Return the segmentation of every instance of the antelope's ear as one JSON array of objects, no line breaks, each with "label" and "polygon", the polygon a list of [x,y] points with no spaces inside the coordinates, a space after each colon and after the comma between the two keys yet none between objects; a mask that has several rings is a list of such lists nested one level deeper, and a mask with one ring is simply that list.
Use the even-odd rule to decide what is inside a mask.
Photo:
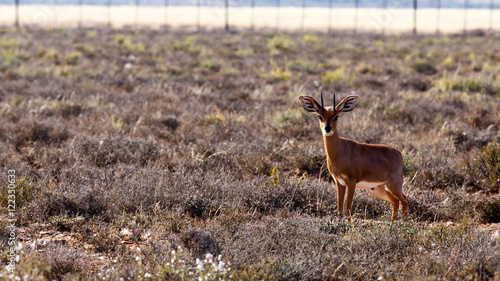
[{"label": "antelope's ear", "polygon": [[321,108],[321,106],[317,103],[313,97],[309,96],[299,96],[299,99],[303,107],[306,111],[313,112],[318,112]]},{"label": "antelope's ear", "polygon": [[358,95],[350,95],[345,98],[336,106],[336,110],[340,112],[348,112],[354,109],[356,106],[360,98]]}]

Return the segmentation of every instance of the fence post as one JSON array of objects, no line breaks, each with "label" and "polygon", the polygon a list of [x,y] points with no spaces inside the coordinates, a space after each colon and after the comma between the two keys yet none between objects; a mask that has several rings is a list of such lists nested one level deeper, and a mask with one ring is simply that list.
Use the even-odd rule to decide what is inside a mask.
[{"label": "fence post", "polygon": [[164,3],[164,27],[166,28],[168,25],[168,14],[169,0],[165,0]]},{"label": "fence post", "polygon": [[383,19],[382,34],[385,35],[386,33],[387,17],[387,0],[383,0]]},{"label": "fence post", "polygon": [[197,6],[197,29],[199,32],[200,28],[200,0],[197,0],[196,4]]},{"label": "fence post", "polygon": [[354,24],[353,33],[356,34],[358,30],[358,12],[359,4],[359,0],[354,0],[355,7]]},{"label": "fence post", "polygon": [[464,35],[466,35],[467,29],[467,14],[468,4],[468,0],[465,0],[464,3],[464,24],[463,31]]},{"label": "fence post", "polygon": [[440,14],[441,4],[441,0],[437,0],[437,11],[436,28],[436,34],[439,34],[440,32]]},{"label": "fence post", "polygon": [[83,0],[79,0],[80,15],[79,19],[78,28],[82,28],[83,24]]},{"label": "fence post", "polygon": [[254,25],[255,18],[254,20],[255,16],[255,10],[254,12],[255,6],[255,0],[251,0],[251,30],[254,30],[255,24]]},{"label": "fence post", "polygon": [[279,22],[280,6],[280,1],[278,0],[276,0],[277,13],[276,24],[276,30],[280,29],[279,28]]},{"label": "fence post", "polygon": [[112,0],[108,0],[107,5],[107,26],[110,27],[111,27],[111,8]]},{"label": "fence post", "polygon": [[57,1],[55,0],[53,0],[53,4],[52,4],[54,12],[53,24],[53,28],[54,30],[57,26]]},{"label": "fence post", "polygon": [[494,0],[491,0],[490,3],[490,26],[489,28],[491,32],[493,29],[493,20],[494,4]]},{"label": "fence post", "polygon": [[413,8],[414,12],[413,19],[413,34],[416,35],[417,33],[417,9],[418,7],[417,0],[413,0]]},{"label": "fence post", "polygon": [[15,0],[15,26],[18,30],[20,28],[19,11],[19,0]]},{"label": "fence post", "polygon": [[136,28],[138,28],[139,20],[139,1],[141,0],[137,0],[135,1],[136,7],[136,11],[135,24]]},{"label": "fence post", "polygon": [[329,0],[329,5],[328,22],[328,33],[331,33],[331,28],[332,12],[332,0]]},{"label": "fence post", "polygon": [[228,31],[229,31],[228,16],[228,9],[229,5],[228,1],[230,0],[225,0],[225,30]]},{"label": "fence post", "polygon": [[304,31],[305,14],[306,2],[306,0],[302,0],[302,10],[301,25],[301,30]]}]

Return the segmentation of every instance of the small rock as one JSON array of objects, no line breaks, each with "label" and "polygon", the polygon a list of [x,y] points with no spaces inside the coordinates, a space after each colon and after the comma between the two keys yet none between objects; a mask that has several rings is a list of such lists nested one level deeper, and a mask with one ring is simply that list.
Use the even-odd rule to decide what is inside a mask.
[{"label": "small rock", "polygon": [[123,240],[129,241],[127,240],[132,240],[132,235],[133,235],[131,231],[129,229],[125,228],[120,232],[120,236],[121,236]]}]

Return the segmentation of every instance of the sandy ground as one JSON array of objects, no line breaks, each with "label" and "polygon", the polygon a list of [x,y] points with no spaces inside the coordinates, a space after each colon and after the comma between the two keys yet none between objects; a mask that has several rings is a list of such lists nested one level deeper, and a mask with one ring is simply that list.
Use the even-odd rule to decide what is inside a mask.
[{"label": "sandy ground", "polygon": [[[38,5],[24,5],[19,8],[21,25],[35,25],[51,27],[74,27],[82,23],[84,27],[89,27],[111,23],[112,27],[120,27],[130,25],[148,26],[158,28],[166,24],[173,27],[190,27],[195,28],[199,25],[206,28],[223,28],[225,23],[225,9],[215,7],[203,7],[199,9],[195,7],[148,7],[122,6],[113,6],[109,9],[104,6],[60,6]],[[354,9],[346,8],[341,9],[315,8],[306,8],[304,14],[302,8],[283,7],[279,9],[267,7],[256,7],[255,9],[247,8],[229,8],[229,26],[239,28],[268,28],[284,30],[297,30],[302,28],[315,31],[323,31],[341,29],[354,30],[356,25]],[[357,27],[359,32],[376,32],[397,33],[411,31],[413,27],[413,9],[371,9],[359,9]],[[417,28],[420,33],[436,32],[439,23],[440,31],[446,33],[464,31],[464,10],[456,9],[442,9],[438,19],[438,12],[434,9],[422,9],[417,11]],[[500,30],[500,10],[496,10],[492,13],[488,10],[470,9],[466,15],[467,21],[466,30],[481,29],[488,29],[492,26],[496,30]],[[0,5],[0,25],[13,25],[15,17],[15,6]]]}]

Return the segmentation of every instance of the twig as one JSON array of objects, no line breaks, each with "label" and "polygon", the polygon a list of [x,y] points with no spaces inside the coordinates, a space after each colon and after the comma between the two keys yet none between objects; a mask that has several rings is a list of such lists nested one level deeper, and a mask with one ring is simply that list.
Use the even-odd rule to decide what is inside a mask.
[{"label": "twig", "polygon": [[290,140],[290,138],[284,134],[280,132],[279,131],[279,130],[269,123],[267,122],[263,122],[270,127],[278,134],[284,137],[288,140]]},{"label": "twig", "polygon": [[323,171],[323,169],[325,165],[325,161],[324,161],[320,169],[320,172],[318,178],[318,183],[320,183],[321,178]]},{"label": "twig", "polygon": [[336,275],[338,271],[339,271],[342,266],[344,266],[345,262],[342,262],[335,270],[332,276],[332,280]]},{"label": "twig", "polygon": [[134,241],[139,249],[140,249],[141,253],[143,254],[150,263],[153,263],[157,265],[159,264],[155,261],[151,260],[151,259],[142,248],[138,242],[138,240],[135,234],[132,235],[132,236],[134,239]]}]

